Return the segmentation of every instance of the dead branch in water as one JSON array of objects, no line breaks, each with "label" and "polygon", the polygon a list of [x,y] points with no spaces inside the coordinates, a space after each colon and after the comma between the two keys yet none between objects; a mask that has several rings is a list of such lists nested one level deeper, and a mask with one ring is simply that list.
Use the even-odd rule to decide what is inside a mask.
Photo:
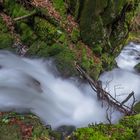
[{"label": "dead branch in water", "polygon": [[[111,107],[113,107],[122,113],[124,113],[126,115],[136,114],[136,113],[133,109],[133,105],[134,105],[136,101],[135,99],[134,92],[130,93],[126,98],[126,99],[121,102],[120,102],[111,95],[109,94],[111,93],[109,93],[102,88],[102,84],[101,81],[97,81],[92,79],[78,64],[75,64],[76,68],[81,75],[87,80],[91,87],[95,92],[96,93],[99,100],[104,101]],[[125,104],[132,96],[133,98],[133,102],[131,106],[131,107],[125,105]]]}]

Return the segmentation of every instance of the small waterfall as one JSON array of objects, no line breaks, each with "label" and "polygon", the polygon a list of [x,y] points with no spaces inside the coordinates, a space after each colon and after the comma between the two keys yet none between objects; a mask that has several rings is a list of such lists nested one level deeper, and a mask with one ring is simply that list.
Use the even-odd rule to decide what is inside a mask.
[{"label": "small waterfall", "polygon": [[[135,44],[131,42],[131,43],[124,47],[120,54],[116,59],[116,61],[118,66],[119,67],[107,72],[105,72],[100,76],[100,80],[104,83],[103,84],[105,88],[107,84],[107,88],[106,90],[110,92],[112,96],[116,97],[120,102],[128,96],[128,94],[134,91],[135,95],[137,100],[140,100],[140,74],[137,73],[134,68],[139,62],[140,64],[140,46],[139,44]],[[127,103],[127,105],[131,105],[131,101]]]},{"label": "small waterfall", "polygon": [[54,128],[65,124],[69,125],[73,125],[79,127],[85,126],[93,122],[105,122],[105,112],[98,101],[97,102],[96,94],[93,94],[93,92],[89,85],[77,82],[77,79],[72,78],[65,80],[58,77],[52,72],[52,67],[53,63],[50,61],[45,61],[42,59],[30,59],[22,57],[17,56],[9,52],[5,51],[0,51],[0,111],[18,111],[16,112],[28,111],[33,113],[40,117],[42,121],[46,124],[50,124]]},{"label": "small waterfall", "polygon": [[[6,51],[0,51],[0,111],[4,111],[31,112],[35,114],[40,117],[44,124],[50,125],[54,128],[63,125],[73,125],[77,127],[81,127],[86,126],[90,123],[95,123],[106,122],[106,108],[102,108],[102,103],[98,101],[96,95],[88,84],[82,83],[74,78],[67,79],[63,79],[55,74],[55,71],[53,71],[55,68],[53,63],[51,60],[37,59],[31,59],[18,56],[10,52]],[[100,77],[100,79],[103,83],[104,88],[109,91],[111,95],[116,97],[118,100],[122,101],[130,92],[134,91],[137,99],[140,99],[140,86],[140,76],[135,72],[133,67],[139,62],[140,52],[140,46],[133,43],[131,43],[124,48],[120,54],[116,59],[119,68],[116,68],[111,71],[103,73]],[[118,120],[121,114],[119,112],[115,111],[113,116],[113,120]],[[131,101],[127,104],[130,105]]]}]

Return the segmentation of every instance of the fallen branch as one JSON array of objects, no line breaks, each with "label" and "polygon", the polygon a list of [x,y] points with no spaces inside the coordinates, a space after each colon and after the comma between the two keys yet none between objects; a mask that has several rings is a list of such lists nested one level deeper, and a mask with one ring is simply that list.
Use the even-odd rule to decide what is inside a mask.
[{"label": "fallen branch", "polygon": [[126,103],[133,95],[134,97],[134,92],[132,91],[127,97],[127,98],[122,101],[120,105],[122,106],[125,102]]},{"label": "fallen branch", "polygon": [[[93,90],[94,90],[97,95],[98,99],[103,101],[107,102],[109,106],[113,107],[126,115],[135,114],[136,112],[134,111],[132,106],[134,105],[136,101],[135,99],[134,92],[130,93],[126,99],[122,102],[120,102],[117,100],[106,91],[102,88],[102,86],[101,81],[96,81],[91,78],[79,65],[75,63],[76,68],[80,73],[83,77],[85,77],[88,82]],[[132,96],[133,98],[133,103],[131,107],[125,105],[124,103],[126,103]]]}]

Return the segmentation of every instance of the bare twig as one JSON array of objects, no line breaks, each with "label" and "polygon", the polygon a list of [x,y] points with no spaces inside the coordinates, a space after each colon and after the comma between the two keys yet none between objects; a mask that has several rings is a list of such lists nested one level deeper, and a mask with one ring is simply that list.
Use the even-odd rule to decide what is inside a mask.
[{"label": "bare twig", "polygon": [[108,114],[109,108],[110,108],[108,104],[108,106],[106,110],[106,118],[110,125],[111,123],[112,125],[111,119],[111,115]]},{"label": "bare twig", "polygon": [[133,95],[134,97],[134,92],[132,91],[127,97],[127,98],[122,101],[120,105],[122,106],[125,102],[126,103]]},{"label": "bare twig", "polygon": [[[75,63],[76,68],[80,73],[82,76],[86,78],[92,88],[96,93],[98,98],[100,98],[100,100],[107,102],[109,106],[113,107],[126,115],[134,114],[137,112],[133,111],[132,107],[127,106],[123,103],[126,103],[133,95],[134,100],[135,98],[134,99],[134,94],[130,93],[128,97],[122,102],[120,102],[111,95],[106,91],[103,89],[101,83],[98,81],[93,80],[79,65]],[[134,102],[133,104],[135,103],[135,99]]]}]

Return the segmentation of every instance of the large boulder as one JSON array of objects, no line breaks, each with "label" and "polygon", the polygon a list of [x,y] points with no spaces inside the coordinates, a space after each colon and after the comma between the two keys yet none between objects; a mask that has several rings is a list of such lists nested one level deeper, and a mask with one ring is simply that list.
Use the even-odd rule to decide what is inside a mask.
[{"label": "large boulder", "polygon": [[125,39],[127,38],[131,21],[134,16],[134,13],[137,6],[138,8],[138,0],[88,0],[67,0],[68,5],[71,12],[76,18],[80,23],[81,35],[83,41],[94,49],[96,49],[101,46],[103,52],[106,51],[113,54],[116,52],[120,51],[121,46],[119,49],[118,46],[122,45]]}]

